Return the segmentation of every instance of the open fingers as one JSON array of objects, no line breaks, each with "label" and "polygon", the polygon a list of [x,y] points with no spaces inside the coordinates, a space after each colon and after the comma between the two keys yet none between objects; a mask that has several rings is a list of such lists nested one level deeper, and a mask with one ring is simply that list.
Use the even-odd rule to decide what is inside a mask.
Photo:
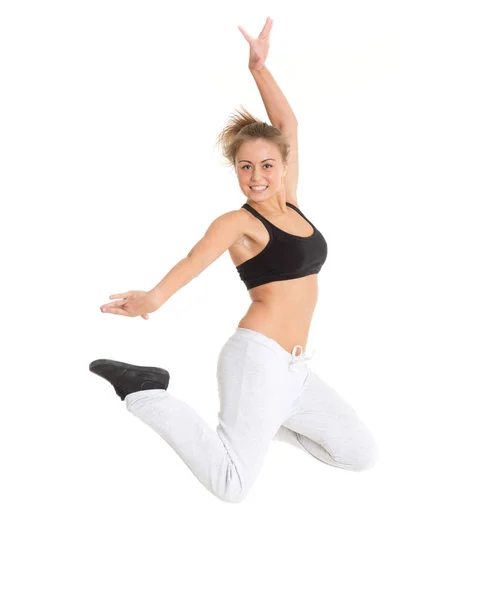
[{"label": "open fingers", "polygon": [[101,309],[105,312],[127,316],[130,316],[128,312],[118,306],[114,307],[110,307],[105,309]]},{"label": "open fingers", "polygon": [[272,24],[273,24],[273,20],[269,17],[267,17],[266,22],[259,36],[259,37],[263,37],[268,36],[271,30]]},{"label": "open fingers", "polygon": [[116,294],[110,295],[110,299],[118,298],[121,300],[119,301],[113,302],[102,305],[101,304],[100,308],[103,312],[105,308],[115,307],[120,306],[126,302],[129,295],[129,292],[124,292],[126,293]]},{"label": "open fingers", "polygon": [[102,310],[108,308],[108,309],[112,307],[115,308],[124,305],[127,301],[127,299],[123,299],[117,301],[105,304],[100,307]]},{"label": "open fingers", "polygon": [[[258,37],[258,39],[262,37],[267,37],[270,33],[273,22],[273,20],[269,17],[267,17],[266,22],[263,28]],[[247,33],[243,27],[238,25],[239,29],[246,39],[250,44],[256,40],[251,35]]]},{"label": "open fingers", "polygon": [[254,41],[253,37],[246,32],[242,27],[238,25],[238,27],[241,32],[244,36],[248,42],[248,43],[252,43]]}]

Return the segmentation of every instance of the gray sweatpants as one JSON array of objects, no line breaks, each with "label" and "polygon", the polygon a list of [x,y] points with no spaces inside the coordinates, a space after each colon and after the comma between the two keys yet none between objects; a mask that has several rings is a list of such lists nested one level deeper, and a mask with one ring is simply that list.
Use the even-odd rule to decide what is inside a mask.
[{"label": "gray sweatpants", "polygon": [[148,390],[131,393],[124,398],[128,410],[156,431],[176,452],[203,485],[219,499],[229,502],[238,502],[244,499],[257,478],[272,440],[293,437],[302,448],[319,460],[333,466],[358,471],[373,466],[377,458],[377,445],[368,430],[345,400],[313,372],[307,362],[312,357],[305,354],[301,346],[296,346],[290,354],[274,340],[250,329],[238,328],[221,349],[217,365],[217,378],[220,407],[216,432],[191,407],[165,390]]}]

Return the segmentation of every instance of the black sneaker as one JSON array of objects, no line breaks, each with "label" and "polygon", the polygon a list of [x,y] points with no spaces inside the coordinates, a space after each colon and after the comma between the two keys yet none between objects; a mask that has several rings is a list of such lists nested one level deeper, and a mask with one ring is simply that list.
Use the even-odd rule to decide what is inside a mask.
[{"label": "black sneaker", "polygon": [[169,372],[162,368],[138,366],[130,364],[107,359],[99,359],[90,363],[89,368],[90,371],[104,378],[112,384],[117,394],[123,402],[126,395],[138,391],[153,389],[167,389],[170,377]]}]

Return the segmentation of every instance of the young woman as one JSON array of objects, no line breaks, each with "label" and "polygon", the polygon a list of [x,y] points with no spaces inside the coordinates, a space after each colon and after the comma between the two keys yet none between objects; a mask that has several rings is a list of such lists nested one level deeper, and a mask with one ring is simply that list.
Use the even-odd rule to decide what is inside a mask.
[{"label": "young woman", "polygon": [[249,68],[257,84],[272,125],[259,121],[244,110],[231,119],[218,138],[225,156],[235,169],[240,187],[248,201],[239,209],[225,213],[213,221],[204,236],[182,260],[150,291],[131,291],[110,296],[114,301],[100,307],[103,312],[147,319],[148,314],[160,308],[175,292],[193,279],[227,250],[251,297],[251,306],[221,350],[216,367],[220,405],[216,432],[191,408],[168,392],[169,374],[165,369],[133,365],[106,359],[93,360],[88,369],[111,383],[129,411],[155,430],[179,455],[201,483],[220,500],[239,503],[250,491],[260,471],[271,441],[285,434],[308,453],[326,464],[355,471],[371,467],[377,460],[377,446],[372,436],[351,406],[313,372],[307,362],[312,356],[305,353],[311,321],[317,300],[318,274],[327,257],[327,244],[321,233],[300,211],[296,194],[298,174],[297,119],[265,64],[272,22],[269,17],[257,40],[238,27],[250,45]]}]

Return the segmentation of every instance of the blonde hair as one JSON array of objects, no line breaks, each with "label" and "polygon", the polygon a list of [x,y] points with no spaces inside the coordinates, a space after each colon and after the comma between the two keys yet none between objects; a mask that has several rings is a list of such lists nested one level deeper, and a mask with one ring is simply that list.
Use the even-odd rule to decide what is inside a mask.
[{"label": "blonde hair", "polygon": [[257,119],[241,105],[241,109],[235,109],[238,114],[230,116],[227,124],[218,136],[216,145],[221,144],[222,152],[229,165],[235,167],[235,162],[236,156],[241,146],[244,142],[256,139],[262,139],[275,144],[280,152],[283,162],[287,161],[289,153],[289,143],[285,135],[276,127]]}]

